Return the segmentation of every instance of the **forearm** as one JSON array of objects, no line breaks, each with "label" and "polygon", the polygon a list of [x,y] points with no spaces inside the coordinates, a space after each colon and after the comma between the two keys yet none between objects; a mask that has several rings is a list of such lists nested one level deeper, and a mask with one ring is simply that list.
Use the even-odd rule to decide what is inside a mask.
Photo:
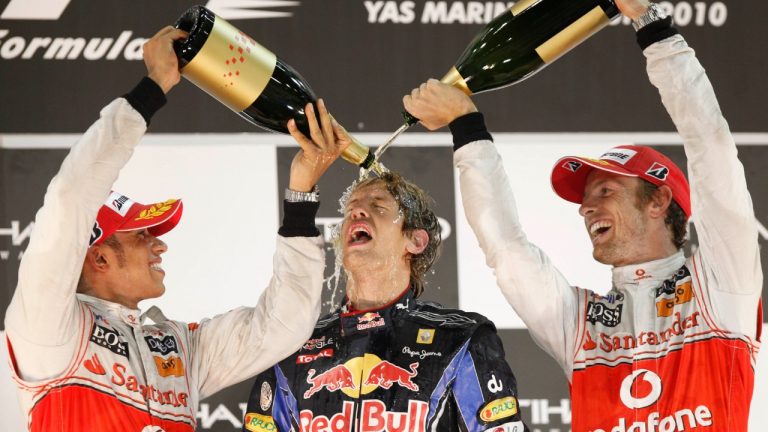
[{"label": "forearm", "polygon": [[[530,329],[538,343],[559,360],[564,369],[569,370],[571,361],[570,348],[575,332],[574,328],[577,298],[574,290],[542,251],[529,242],[520,223],[512,188],[499,155],[491,141],[476,141],[463,145],[466,140],[452,123],[455,145],[461,147],[455,152],[454,161],[459,171],[459,180],[463,206],[469,223],[485,255],[487,265],[494,270],[498,285],[506,299]],[[482,137],[481,127],[467,127],[471,137]],[[550,319],[553,315],[563,317],[563,325],[553,326]]]},{"label": "forearm", "polygon": [[277,240],[277,247],[273,263],[274,273],[269,285],[253,307],[238,309],[205,322],[196,333],[196,359],[199,363],[201,395],[205,396],[263,371],[296,350],[310,335],[319,315],[325,260],[322,240],[313,222],[319,203],[286,203],[284,222]]}]

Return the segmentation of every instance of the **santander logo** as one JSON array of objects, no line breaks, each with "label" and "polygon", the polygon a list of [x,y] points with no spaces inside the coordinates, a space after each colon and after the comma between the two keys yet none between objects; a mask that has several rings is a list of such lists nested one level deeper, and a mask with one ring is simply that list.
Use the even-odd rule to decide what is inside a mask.
[{"label": "santander logo", "polygon": [[[661,395],[662,391],[662,385],[660,377],[654,372],[644,369],[638,369],[624,379],[621,385],[620,392],[620,397],[625,406],[631,409],[640,409],[645,408],[655,403]],[[633,389],[637,389],[641,381],[647,382],[651,387],[650,392],[644,395],[640,396],[636,390],[633,393]]]}]

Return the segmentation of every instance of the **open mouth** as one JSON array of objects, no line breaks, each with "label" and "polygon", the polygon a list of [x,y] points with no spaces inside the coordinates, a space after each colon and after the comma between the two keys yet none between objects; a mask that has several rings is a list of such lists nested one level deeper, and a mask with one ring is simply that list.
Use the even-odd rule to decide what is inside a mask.
[{"label": "open mouth", "polygon": [[360,245],[368,243],[372,240],[372,236],[369,229],[364,224],[360,224],[351,227],[349,231],[348,240],[348,244],[353,245]]},{"label": "open mouth", "polygon": [[605,221],[599,221],[592,224],[589,228],[589,232],[593,242],[594,242],[608,232],[612,227],[612,223]]}]

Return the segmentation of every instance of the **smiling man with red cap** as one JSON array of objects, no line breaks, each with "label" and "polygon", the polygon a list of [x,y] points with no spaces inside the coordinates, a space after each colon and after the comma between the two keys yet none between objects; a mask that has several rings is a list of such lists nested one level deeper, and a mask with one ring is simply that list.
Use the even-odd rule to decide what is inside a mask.
[{"label": "smiling man with red cap", "polygon": [[[241,307],[198,323],[188,324],[168,319],[154,306],[142,314],[137,305],[142,301],[161,296],[165,290],[162,257],[169,247],[158,238],[178,225],[182,214],[182,201],[173,198],[146,206],[110,189],[144,133],[151,117],[165,102],[165,94],[181,80],[172,44],[187,34],[167,26],[144,45],[144,59],[149,73],[131,92],[109,104],[68,155],[47,189],[43,206],[36,215],[35,229],[20,265],[19,281],[4,321],[13,371],[29,431],[78,431],[187,432],[195,430],[199,401],[223,388],[253,376],[294,351],[308,338],[319,313],[324,264],[323,242],[313,220],[319,206],[315,184],[349,142],[333,133],[303,144],[292,163],[282,225],[278,232],[272,280],[257,302],[256,295],[244,301],[255,307]],[[321,101],[317,109],[326,112]],[[227,287],[210,287],[219,291]]]},{"label": "smiling man with red cap", "polygon": [[[747,431],[762,321],[760,301],[762,281],[756,221],[742,166],[737,157],[736,146],[705,73],[692,51],[659,6],[643,0],[616,0],[621,12],[633,19],[638,41],[647,59],[647,72],[683,139],[692,188],[679,168],[669,159],[650,147],[628,145],[612,148],[598,158],[566,157],[557,161],[550,177],[557,195],[578,205],[597,261],[613,266],[612,288],[605,296],[571,285],[542,251],[528,241],[519,221],[512,190],[485,123],[470,99],[462,92],[432,79],[404,99],[405,108],[431,130],[451,124],[464,210],[504,295],[526,324],[537,343],[560,363],[569,381],[572,400],[572,430],[600,432],[652,431]],[[699,246],[690,258],[683,255],[687,223],[694,216]]]}]

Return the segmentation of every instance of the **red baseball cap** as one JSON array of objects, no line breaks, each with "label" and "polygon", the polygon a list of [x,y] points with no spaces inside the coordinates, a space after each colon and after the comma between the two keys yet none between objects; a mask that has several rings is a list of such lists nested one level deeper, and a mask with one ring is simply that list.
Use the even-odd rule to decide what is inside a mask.
[{"label": "red baseball cap", "polygon": [[650,147],[633,145],[623,145],[610,149],[597,159],[573,156],[563,157],[556,162],[551,175],[551,184],[556,194],[566,200],[574,203],[581,204],[583,200],[584,190],[588,174],[595,169],[620,175],[640,178],[658,186],[667,185],[671,189],[674,200],[689,218],[691,214],[690,201],[690,189],[686,178],[681,169],[673,162],[661,153]]},{"label": "red baseball cap", "polygon": [[171,199],[161,202],[148,205],[140,204],[121,194],[113,191],[99,211],[93,229],[90,240],[90,245],[99,244],[114,233],[147,229],[153,236],[159,236],[166,233],[175,227],[180,220],[183,209],[182,201],[178,199]]}]

